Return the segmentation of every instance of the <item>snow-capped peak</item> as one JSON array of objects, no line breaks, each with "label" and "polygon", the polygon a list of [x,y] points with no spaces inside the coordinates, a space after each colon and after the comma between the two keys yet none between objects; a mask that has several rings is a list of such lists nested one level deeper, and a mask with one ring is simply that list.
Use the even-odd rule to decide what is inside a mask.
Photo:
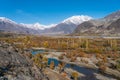
[{"label": "snow-capped peak", "polygon": [[23,25],[25,27],[30,28],[36,30],[44,30],[44,29],[53,27],[57,24],[44,25],[41,24],[37,22],[38,23],[31,24],[27,24],[21,23],[21,25]]},{"label": "snow-capped peak", "polygon": [[[56,27],[57,24],[43,25],[38,22],[37,22],[33,24],[29,24],[19,23],[21,24],[14,22],[16,21],[13,21],[5,17],[0,17],[0,21],[6,22],[17,25],[27,28],[33,29],[36,30],[43,30],[47,28]],[[61,22],[63,23],[70,24],[74,24],[78,25],[83,22],[86,21],[90,20],[91,18],[92,20],[92,17],[81,15],[82,16],[79,15],[77,16],[73,16],[64,20],[64,21]]]},{"label": "snow-capped peak", "polygon": [[0,17],[0,21],[4,21],[5,22],[17,24],[16,22],[9,19],[5,17]]},{"label": "snow-capped peak", "polygon": [[94,18],[92,18],[92,17],[84,15],[76,15],[78,16],[73,16],[66,19],[61,23],[65,23],[68,24],[72,23],[78,25],[85,21],[87,21]]}]

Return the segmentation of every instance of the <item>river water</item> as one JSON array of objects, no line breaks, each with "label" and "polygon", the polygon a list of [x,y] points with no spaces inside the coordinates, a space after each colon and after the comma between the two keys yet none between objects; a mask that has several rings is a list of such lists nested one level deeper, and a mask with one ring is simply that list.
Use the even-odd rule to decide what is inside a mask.
[{"label": "river water", "polygon": [[[104,80],[117,80],[113,78],[109,75],[105,74],[103,75],[99,73],[99,71],[95,69],[91,69],[80,66],[73,64],[66,63],[66,66],[65,64],[64,69],[67,68],[69,68],[78,72],[86,76],[84,77],[79,77],[79,80],[101,80],[103,79],[98,79],[95,75],[95,74],[99,74],[101,75],[98,77],[107,78]],[[48,58],[48,66],[53,60],[56,67],[57,65],[58,67],[58,65],[61,61],[58,60],[54,58]],[[32,51],[32,53],[33,55],[39,53],[43,54],[42,53],[46,51],[42,50],[34,50],[36,51]]]}]

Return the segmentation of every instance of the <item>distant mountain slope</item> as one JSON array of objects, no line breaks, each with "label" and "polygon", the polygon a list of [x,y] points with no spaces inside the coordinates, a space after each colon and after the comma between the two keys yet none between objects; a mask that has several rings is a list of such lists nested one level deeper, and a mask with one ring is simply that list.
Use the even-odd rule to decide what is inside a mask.
[{"label": "distant mountain slope", "polygon": [[114,33],[119,34],[120,34],[120,17],[119,19],[111,23],[107,28],[107,30],[108,30],[114,34]]},{"label": "distant mountain slope", "polygon": [[83,16],[84,15],[80,16],[74,16],[67,19],[58,24],[44,25],[38,23],[32,24],[27,24],[21,23],[19,24],[9,19],[4,17],[0,17],[0,30],[8,32],[22,33],[27,34],[47,34],[45,33],[50,34],[48,33],[52,34],[56,34],[54,35],[59,34],[68,34],[72,32],[76,27],[76,26],[85,21],[92,19],[92,18],[88,16]]},{"label": "distant mountain slope", "polygon": [[114,12],[104,17],[104,19],[111,20],[115,20],[120,18],[120,10],[116,12]]},{"label": "distant mountain slope", "polygon": [[116,35],[120,35],[120,11],[116,11],[118,12],[115,12],[106,16],[103,18],[95,20],[92,19],[92,17],[82,15],[80,16],[73,16],[68,18],[64,20],[58,24],[47,25],[43,25],[38,23],[32,24],[25,24],[21,23],[23,24],[16,23],[16,22],[4,17],[0,17],[0,30],[2,31],[18,33],[30,34],[47,35],[53,35],[64,34],[68,34],[72,33],[74,35],[78,35],[82,34],[91,35],[95,34],[96,36],[96,34],[103,35],[112,35],[112,34]]},{"label": "distant mountain slope", "polygon": [[60,23],[53,27],[48,29],[45,29],[43,32],[43,34],[68,34],[73,32],[76,27],[80,24],[85,21],[87,21],[91,19],[92,19],[92,17],[86,16],[80,15],[82,16],[73,16],[67,19],[66,19]]},{"label": "distant mountain slope", "polygon": [[78,25],[78,27],[73,31],[72,35],[78,35],[83,34],[90,35],[94,34],[105,35],[112,35],[110,34],[118,35],[120,33],[119,28],[119,26],[120,22],[119,24],[120,15],[120,11],[116,11],[118,12],[115,12],[103,18],[95,20],[91,20],[81,23],[83,24]]},{"label": "distant mountain slope", "polygon": [[25,27],[28,28],[35,30],[42,30],[54,27],[55,25],[56,27],[56,24],[44,25],[41,24],[37,22],[38,23],[30,24],[25,24],[23,23],[19,24]]},{"label": "distant mountain slope", "polygon": [[8,32],[21,33],[30,34],[34,34],[39,33],[37,31],[23,26],[23,25],[17,23],[9,19],[4,17],[0,17],[0,30]]}]

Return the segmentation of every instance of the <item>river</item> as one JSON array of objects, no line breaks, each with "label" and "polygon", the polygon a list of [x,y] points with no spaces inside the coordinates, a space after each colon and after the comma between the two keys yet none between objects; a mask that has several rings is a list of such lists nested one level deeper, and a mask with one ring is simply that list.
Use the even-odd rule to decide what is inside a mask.
[{"label": "river", "polygon": [[[82,74],[86,76],[84,77],[80,77],[79,80],[87,80],[85,79],[89,80],[93,79],[91,80],[101,80],[103,79],[98,79],[95,74],[100,75],[97,77],[104,78],[106,79],[104,80],[115,80],[117,79],[113,79],[110,75],[106,74],[103,75],[99,73],[100,72],[96,69],[93,69],[87,68],[73,64],[67,63],[66,64],[64,68],[65,70],[65,68],[69,68]],[[52,62],[50,61],[54,61],[55,66],[59,66],[57,65],[61,62],[60,61],[54,58],[48,58],[48,65]],[[42,50],[40,50],[36,51],[37,50],[33,51],[32,52],[33,55],[38,53],[42,53],[46,51]]]}]

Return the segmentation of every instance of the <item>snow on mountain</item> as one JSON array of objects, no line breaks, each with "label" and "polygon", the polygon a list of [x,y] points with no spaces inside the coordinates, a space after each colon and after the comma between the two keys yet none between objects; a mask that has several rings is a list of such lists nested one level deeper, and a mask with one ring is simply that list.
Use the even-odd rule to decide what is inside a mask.
[{"label": "snow on mountain", "polygon": [[81,35],[79,34],[85,35],[83,34],[87,35],[91,34],[100,35],[106,35],[111,36],[112,35],[116,36],[120,35],[120,10],[115,12],[114,12],[108,15],[103,18],[92,20],[90,20],[86,22],[84,22],[77,26],[77,27],[73,32],[72,34],[75,35]]},{"label": "snow on mountain", "polygon": [[94,18],[92,18],[92,17],[84,15],[76,15],[78,16],[73,16],[64,20],[62,23],[70,24],[70,23],[78,25],[85,21],[87,21]]},{"label": "snow on mountain", "polygon": [[[80,16],[73,16],[69,18],[68,18],[61,22],[61,23],[72,24],[78,25],[84,21],[87,21],[93,18],[91,17],[82,15]],[[21,25],[23,25],[25,27],[30,28],[36,30],[42,30],[54,27],[56,27],[57,24],[43,25],[37,22],[38,23],[31,24],[27,24],[21,23]]]},{"label": "snow on mountain", "polygon": [[0,21],[5,22],[16,24],[18,24],[16,22],[9,19],[5,17],[0,17]]},{"label": "snow on mountain", "polygon": [[87,21],[93,18],[90,18],[92,17],[82,15],[80,16],[73,16],[64,20],[57,24],[44,25],[37,22],[33,24],[16,23],[16,22],[4,17],[0,17],[0,24],[1,22],[0,29],[3,30],[9,31],[20,32],[35,33],[35,34],[39,33],[37,34],[42,33],[44,33],[51,32],[49,33],[53,32],[51,33],[57,32],[70,33],[81,23],[85,21]]},{"label": "snow on mountain", "polygon": [[29,28],[35,30],[45,30],[43,29],[50,28],[56,26],[56,24],[44,25],[41,24],[37,22],[37,23],[32,24],[28,24],[20,23],[20,24],[15,22],[15,21],[12,20],[5,17],[0,17],[0,22],[10,23],[11,24],[19,26],[26,28]]},{"label": "snow on mountain", "polygon": [[25,27],[30,28],[36,30],[43,30],[47,28],[50,28],[56,26],[56,24],[44,25],[41,24],[37,22],[38,23],[31,24],[27,24],[21,23],[21,25],[23,25]]},{"label": "snow on mountain", "polygon": [[56,26],[48,29],[45,29],[43,33],[50,35],[48,34],[52,35],[51,34],[53,35],[56,34],[69,34],[73,32],[78,25],[85,21],[87,21],[91,19],[92,19],[92,17],[81,15],[82,16],[78,15],[79,16],[73,16],[66,19],[57,24]]}]

